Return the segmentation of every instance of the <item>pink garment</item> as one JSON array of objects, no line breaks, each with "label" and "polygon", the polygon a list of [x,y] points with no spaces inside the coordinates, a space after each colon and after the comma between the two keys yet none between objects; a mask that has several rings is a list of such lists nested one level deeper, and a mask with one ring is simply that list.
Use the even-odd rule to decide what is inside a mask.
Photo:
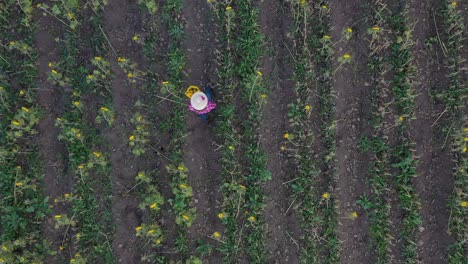
[{"label": "pink garment", "polygon": [[210,112],[216,108],[216,103],[212,102],[213,101],[208,101],[208,103],[206,107],[202,110],[195,110],[197,109],[193,108],[191,104],[189,106],[189,110],[194,112],[198,114],[205,114]]}]

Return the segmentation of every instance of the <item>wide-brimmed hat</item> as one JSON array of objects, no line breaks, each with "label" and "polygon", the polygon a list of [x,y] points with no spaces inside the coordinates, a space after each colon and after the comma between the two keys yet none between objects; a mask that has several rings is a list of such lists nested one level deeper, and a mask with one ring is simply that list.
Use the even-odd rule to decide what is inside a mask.
[{"label": "wide-brimmed hat", "polygon": [[194,109],[199,110],[203,110],[208,104],[208,99],[206,95],[202,92],[197,92],[193,94],[191,98],[191,104]]}]

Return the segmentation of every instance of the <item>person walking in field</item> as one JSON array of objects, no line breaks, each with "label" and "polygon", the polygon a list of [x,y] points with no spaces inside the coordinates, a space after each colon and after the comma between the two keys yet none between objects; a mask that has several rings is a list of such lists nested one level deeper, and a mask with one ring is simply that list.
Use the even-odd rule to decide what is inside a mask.
[{"label": "person walking in field", "polygon": [[199,87],[194,86],[190,86],[187,90],[185,94],[190,98],[189,110],[197,113],[205,124],[208,120],[208,113],[212,111],[216,108],[216,104],[213,100],[212,96],[213,92],[213,88],[208,84],[205,88],[204,92],[200,91]]}]

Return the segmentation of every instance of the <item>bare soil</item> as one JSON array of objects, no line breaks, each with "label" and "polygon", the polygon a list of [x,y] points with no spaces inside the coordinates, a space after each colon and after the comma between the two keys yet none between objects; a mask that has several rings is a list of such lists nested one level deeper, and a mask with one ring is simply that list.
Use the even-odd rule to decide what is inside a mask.
[{"label": "bare soil", "polygon": [[[368,186],[366,180],[369,161],[369,157],[358,148],[360,137],[366,133],[366,126],[371,110],[369,86],[364,84],[369,80],[367,73],[368,54],[366,37],[368,26],[365,22],[365,8],[362,1],[349,1],[343,2],[333,1],[331,10],[332,24],[332,38],[335,42],[344,37],[342,31],[352,28],[352,38],[348,41],[344,40],[336,45],[334,49],[336,58],[346,53],[352,54],[352,62],[341,67],[334,76],[334,89],[336,93],[336,117],[337,122],[336,139],[336,153],[337,167],[336,190],[339,225],[338,230],[338,236],[341,242],[340,259],[343,263],[370,263],[375,262],[375,257],[369,250],[370,239],[369,234],[369,225],[367,217],[356,203],[360,196],[369,193]],[[354,219],[350,216],[355,210],[358,214],[358,218]],[[339,62],[335,63],[335,68],[339,67]]]},{"label": "bare soil", "polygon": [[292,81],[294,67],[291,55],[285,45],[292,46],[291,39],[287,37],[292,25],[292,19],[289,15],[289,7],[285,2],[267,0],[260,3],[260,22],[263,33],[267,38],[267,42],[261,68],[269,91],[267,103],[264,107],[263,121],[260,130],[261,145],[268,156],[267,169],[272,172],[272,180],[268,181],[265,186],[266,205],[264,215],[267,226],[266,246],[267,254],[267,263],[298,263],[301,232],[297,212],[292,205],[293,201],[292,193],[288,189],[287,181],[291,180],[294,174],[294,165],[284,152],[280,150],[283,135],[286,131],[290,131],[287,115],[288,111],[288,104],[294,101],[294,81]]},{"label": "bare soil", "polygon": [[448,85],[447,73],[443,65],[443,55],[439,43],[429,47],[425,45],[429,38],[435,38],[437,34],[435,27],[437,18],[433,16],[441,7],[438,1],[428,0],[426,1],[410,1],[410,17],[415,25],[413,34],[415,41],[413,49],[414,63],[417,70],[415,77],[414,87],[416,95],[416,119],[412,124],[411,135],[416,144],[416,156],[420,159],[417,170],[418,176],[414,181],[421,203],[422,229],[418,236],[418,255],[422,263],[448,263],[447,247],[453,242],[453,237],[449,236],[446,228],[440,227],[447,227],[450,214],[447,204],[450,195],[453,189],[452,164],[450,160],[450,151],[448,147],[443,148],[437,138],[433,126],[443,109],[432,100],[430,93],[434,87],[443,87]]},{"label": "bare soil", "polygon": [[[216,122],[215,113],[211,112],[208,124],[204,124],[200,118],[193,112],[187,111],[185,117],[188,134],[183,147],[184,153],[184,162],[189,171],[189,182],[193,190],[193,199],[197,212],[197,218],[190,229],[188,234],[192,249],[196,247],[196,240],[200,239],[206,242],[215,231],[222,233],[223,227],[221,221],[217,216],[221,211],[222,194],[220,190],[222,183],[222,168],[220,162],[220,153],[215,151],[216,147],[212,122]],[[217,29],[214,23],[214,19],[210,16],[210,12],[207,1],[185,1],[183,11],[183,17],[185,21],[185,38],[183,46],[186,55],[187,67],[186,85],[196,85],[203,89],[210,81],[216,92],[217,86],[215,80],[216,76],[215,56],[218,41],[217,36]],[[217,250],[205,258],[206,263],[222,263],[222,256]]]}]

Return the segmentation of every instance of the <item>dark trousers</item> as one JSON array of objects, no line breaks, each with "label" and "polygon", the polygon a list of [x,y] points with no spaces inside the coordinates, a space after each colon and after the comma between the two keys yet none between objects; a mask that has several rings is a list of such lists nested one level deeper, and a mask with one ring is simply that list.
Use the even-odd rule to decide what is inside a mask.
[{"label": "dark trousers", "polygon": [[[207,97],[209,102],[213,102],[212,98],[212,94],[213,90],[211,86],[209,85],[207,85],[204,92]],[[204,114],[199,114],[200,117],[205,124],[208,120],[208,113]]]}]

